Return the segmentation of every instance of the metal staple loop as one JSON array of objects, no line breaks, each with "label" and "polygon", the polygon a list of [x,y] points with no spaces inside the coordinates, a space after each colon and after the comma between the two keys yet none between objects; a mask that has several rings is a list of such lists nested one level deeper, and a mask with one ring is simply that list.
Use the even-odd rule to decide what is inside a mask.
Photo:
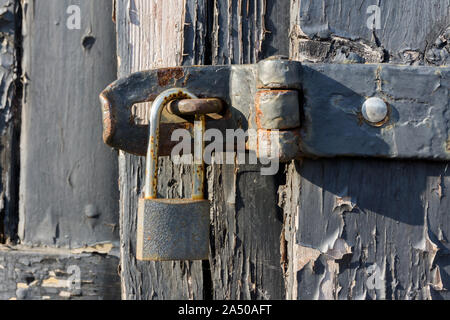
[{"label": "metal staple loop", "polygon": [[202,99],[188,99],[176,100],[172,101],[167,104],[167,110],[171,113],[180,116],[190,116],[199,115],[216,114],[220,114],[224,108],[223,102],[219,99],[215,98],[206,98]]}]

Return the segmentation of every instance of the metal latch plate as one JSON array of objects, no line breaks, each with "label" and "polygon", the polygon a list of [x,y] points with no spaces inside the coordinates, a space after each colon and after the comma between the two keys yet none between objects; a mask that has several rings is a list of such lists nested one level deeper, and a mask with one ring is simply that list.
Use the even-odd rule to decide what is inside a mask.
[{"label": "metal latch plate", "polygon": [[[418,159],[450,160],[449,68],[384,65],[380,64],[367,65],[355,64],[302,64],[297,71],[300,81],[298,89],[301,100],[301,127],[286,138],[291,158],[310,157],[339,157],[343,156]],[[170,68],[137,72],[112,84],[101,94],[103,110],[104,141],[111,146],[138,155],[145,155],[149,131],[147,126],[137,126],[131,123],[130,106],[137,102],[150,101],[167,88],[183,87],[202,98],[219,98],[227,105],[228,113],[223,119],[207,121],[207,128],[216,128],[222,131],[229,129],[261,129],[257,122],[255,102],[261,83],[257,64],[251,65],[205,66]],[[361,108],[365,100],[371,97],[379,97],[385,101],[389,109],[388,117],[381,126],[375,126],[365,121],[361,113]],[[161,140],[165,143],[160,148],[160,154],[167,155],[173,146],[170,142],[171,133],[177,128],[188,128],[193,126],[189,123],[178,123],[161,125]]]}]

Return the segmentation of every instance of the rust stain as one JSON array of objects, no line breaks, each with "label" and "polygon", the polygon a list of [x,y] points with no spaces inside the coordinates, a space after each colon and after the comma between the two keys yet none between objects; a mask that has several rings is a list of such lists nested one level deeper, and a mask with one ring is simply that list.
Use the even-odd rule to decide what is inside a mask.
[{"label": "rust stain", "polygon": [[188,73],[188,75],[187,73],[183,82],[183,86],[184,88],[187,84],[187,80],[188,81],[190,77],[190,73]]},{"label": "rust stain", "polygon": [[277,95],[290,93],[296,90],[286,89],[266,89],[264,90],[260,90],[259,89],[258,94],[263,95]]},{"label": "rust stain", "polygon": [[[257,155],[258,157],[267,156],[268,154],[272,156],[272,143],[278,143],[280,147],[277,152],[276,156],[280,162],[286,162],[290,161],[294,159],[300,159],[301,157],[300,142],[301,144],[301,133],[300,129],[289,130],[265,129],[258,129],[257,142],[256,140]],[[274,132],[278,134],[278,141],[274,141],[274,137],[273,134]],[[293,152],[296,155],[292,155]]]},{"label": "rust stain", "polygon": [[107,90],[106,90],[100,94],[100,98],[102,106],[103,129],[103,137],[104,143],[111,146],[114,134],[116,130],[116,126],[117,120],[111,103],[107,97]]},{"label": "rust stain", "polygon": [[261,108],[261,101],[268,98],[274,97],[285,94],[291,93],[294,90],[278,89],[276,90],[261,90],[257,91],[255,99],[255,103],[256,123],[258,129],[268,129],[263,127],[262,122],[264,119],[264,113]]},{"label": "rust stain", "polygon": [[158,83],[160,87],[165,87],[173,80],[178,80],[184,77],[184,72],[183,68],[176,67],[174,68],[169,68],[159,69],[157,73],[158,79]]},{"label": "rust stain", "polygon": [[261,129],[261,120],[264,116],[264,114],[260,108],[260,98],[261,98],[259,94],[256,95],[255,104],[256,124],[258,129]]},{"label": "rust stain", "polygon": [[176,93],[170,95],[164,98],[163,104],[166,104],[174,100],[181,99],[189,99],[189,97],[188,95],[184,93],[181,90]]}]

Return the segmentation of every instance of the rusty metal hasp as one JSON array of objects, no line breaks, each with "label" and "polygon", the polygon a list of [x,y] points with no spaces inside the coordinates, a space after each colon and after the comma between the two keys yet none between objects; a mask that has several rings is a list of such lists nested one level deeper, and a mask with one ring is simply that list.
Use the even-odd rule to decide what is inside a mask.
[{"label": "rusty metal hasp", "polygon": [[[169,68],[139,72],[114,82],[101,95],[104,128],[103,135],[105,143],[112,147],[137,155],[145,155],[148,138],[148,126],[135,124],[130,108],[135,104],[154,100],[157,95],[165,90],[175,87],[183,88],[196,94],[200,99],[191,101],[180,98],[167,106],[168,113],[174,113],[186,120],[174,122],[164,113],[162,117],[159,155],[169,155],[175,143],[171,141],[172,132],[178,128],[193,129],[193,123],[186,116],[203,113],[207,115],[206,129],[217,128],[225,135],[227,129],[241,129],[245,131],[252,129],[258,132],[258,139],[267,139],[271,130],[280,130],[280,141],[296,142],[279,149],[287,152],[289,159],[299,156],[300,105],[299,100],[301,85],[300,81],[301,71],[301,63],[280,57],[263,60],[257,65],[221,66],[202,66]],[[264,145],[263,141],[258,141],[246,146],[257,153],[257,145]]]},{"label": "rusty metal hasp", "polygon": [[449,67],[427,67],[374,64],[306,64],[280,57],[273,57],[252,65],[204,66],[169,68],[139,72],[114,82],[101,95],[103,112],[104,140],[109,146],[138,155],[145,155],[149,136],[148,126],[135,126],[130,106],[140,102],[151,101],[160,93],[170,88],[179,87],[189,90],[201,98],[216,98],[221,107],[213,107],[212,103],[200,100],[203,107],[193,106],[193,102],[179,101],[169,109],[186,119],[178,123],[162,118],[159,155],[168,155],[176,143],[171,141],[171,133],[178,128],[193,129],[193,123],[184,117],[190,110],[209,112],[217,116],[207,117],[206,129],[213,128],[218,129],[225,134],[226,129],[257,130],[257,141],[248,144],[247,148],[259,154],[260,148],[273,138],[272,133],[277,130],[278,157],[281,162],[304,157],[369,157],[415,159],[450,160],[450,142]]}]

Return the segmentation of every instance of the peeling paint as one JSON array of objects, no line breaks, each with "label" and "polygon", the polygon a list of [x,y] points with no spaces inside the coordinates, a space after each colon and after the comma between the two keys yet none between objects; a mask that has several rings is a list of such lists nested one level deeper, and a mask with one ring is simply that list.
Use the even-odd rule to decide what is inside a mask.
[{"label": "peeling paint", "polygon": [[64,280],[58,279],[54,277],[50,277],[48,278],[43,280],[41,285],[43,286],[41,287],[59,288],[63,288],[67,287],[67,280]]},{"label": "peeling paint", "polygon": [[62,291],[59,293],[59,297],[60,296],[64,298],[70,298],[72,295],[72,293],[67,291]]},{"label": "peeling paint", "polygon": [[87,246],[82,248],[74,249],[71,250],[71,253],[75,254],[90,253],[108,254],[113,250],[114,246],[112,243],[100,243],[102,244],[97,244],[93,246]]},{"label": "peeling paint", "polygon": [[295,255],[296,259],[294,261],[295,265],[294,270],[298,271],[302,270],[305,266],[308,263],[316,261],[321,254],[322,253],[318,250],[306,247],[300,245],[296,245],[295,248]]},{"label": "peeling paint", "polygon": [[25,283],[17,283],[17,288],[20,289],[18,288],[24,289],[28,289],[29,287],[29,285]]},{"label": "peeling paint", "polygon": [[333,248],[327,251],[326,254],[332,258],[336,260],[341,260],[344,256],[344,255],[352,253],[351,247],[349,247],[345,240],[341,239],[337,239],[334,244]]},{"label": "peeling paint", "polygon": [[339,272],[339,265],[335,262],[331,260],[328,260],[327,263],[325,275],[322,280],[320,284],[320,289],[319,300],[336,300],[338,291],[339,291],[339,287],[336,287],[337,279]]},{"label": "peeling paint", "polygon": [[353,201],[351,197],[336,197],[335,199],[335,203],[333,209],[333,211],[337,211],[341,214],[344,212],[350,212],[356,208],[357,206],[357,204]]},{"label": "peeling paint", "polygon": [[[28,248],[21,246],[10,249],[0,246],[0,263],[5,266],[0,271],[0,300],[14,296],[21,300],[31,300],[42,299],[46,296],[56,299],[62,298],[59,294],[60,288],[75,294],[71,299],[90,299],[94,298],[115,299],[120,298],[120,278],[117,273],[118,259],[110,254],[101,254],[89,253],[73,254],[67,249],[43,248]],[[82,291],[72,291],[69,287],[73,275],[71,271],[75,267],[80,269],[80,275],[85,279],[80,282]],[[105,287],[105,279],[107,279],[107,283]]]}]

